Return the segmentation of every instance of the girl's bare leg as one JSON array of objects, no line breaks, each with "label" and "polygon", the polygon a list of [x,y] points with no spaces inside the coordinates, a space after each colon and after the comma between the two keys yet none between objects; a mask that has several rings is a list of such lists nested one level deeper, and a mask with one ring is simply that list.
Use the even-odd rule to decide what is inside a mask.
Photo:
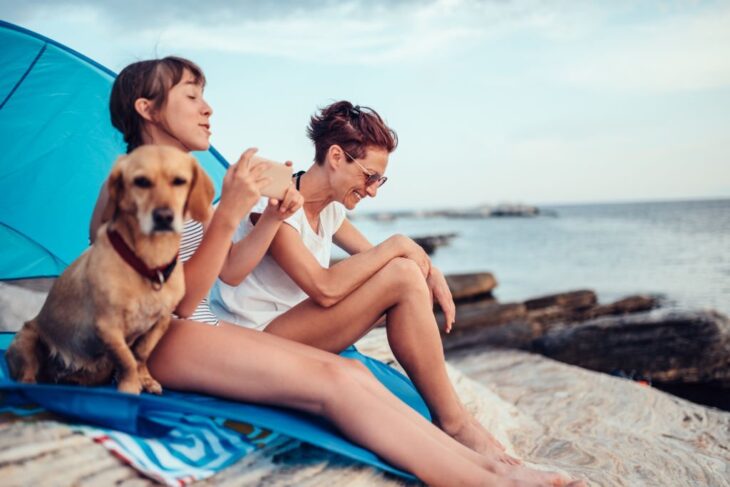
[{"label": "girl's bare leg", "polygon": [[[156,347],[149,361],[150,371],[165,387],[207,393],[238,400],[291,407],[326,417],[348,437],[379,455],[394,465],[411,472],[425,482],[434,485],[520,485],[513,479],[502,478],[455,452],[408,420],[403,421],[403,415],[351,377],[351,369],[326,361],[319,360],[305,353],[294,353],[291,347],[281,347],[283,339],[230,325],[213,327],[182,320],[174,320],[168,332]],[[535,482],[528,485],[541,485]]]},{"label": "girl's bare leg", "polygon": [[268,325],[264,331],[331,352],[339,352],[367,333],[383,312],[387,312],[387,332],[389,343],[396,357],[423,396],[436,422],[443,430],[463,444],[481,453],[496,453],[502,451],[495,439],[469,414],[461,403],[447,375],[442,345],[432,308],[429,291],[417,265],[411,260],[398,258],[391,261],[353,293],[331,307],[325,308],[308,299],[277,318]]}]

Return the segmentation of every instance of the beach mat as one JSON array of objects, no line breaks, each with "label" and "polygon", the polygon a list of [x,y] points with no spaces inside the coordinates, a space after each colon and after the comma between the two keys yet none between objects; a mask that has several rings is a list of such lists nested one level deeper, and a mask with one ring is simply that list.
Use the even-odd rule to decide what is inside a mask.
[{"label": "beach mat", "polygon": [[[169,419],[174,416],[183,417],[188,416],[218,418],[246,423],[308,443],[402,477],[412,479],[411,475],[390,465],[371,452],[347,440],[329,423],[321,418],[289,409],[231,401],[211,396],[167,390],[160,396],[143,393],[138,396],[118,392],[113,386],[87,387],[64,385],[22,384],[11,381],[3,355],[14,334],[0,332],[0,394],[3,406],[8,407],[34,404],[71,420],[116,430],[141,439],[163,438],[174,426]],[[354,347],[349,347],[341,356],[358,360],[367,366],[374,376],[398,397],[430,421],[430,415],[424,402],[409,379],[388,365],[359,353]]]}]

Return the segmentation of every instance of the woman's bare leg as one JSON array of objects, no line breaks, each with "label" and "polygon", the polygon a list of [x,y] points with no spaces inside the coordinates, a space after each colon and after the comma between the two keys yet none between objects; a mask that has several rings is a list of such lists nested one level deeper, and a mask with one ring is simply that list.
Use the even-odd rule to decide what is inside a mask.
[{"label": "woman's bare leg", "polygon": [[315,359],[335,365],[348,371],[352,378],[374,394],[383,402],[404,416],[404,419],[412,422],[426,434],[441,442],[446,446],[453,449],[466,458],[486,467],[493,464],[493,460],[504,461],[503,454],[497,454],[493,457],[486,457],[458,442],[441,430],[437,428],[417,412],[399,399],[377,380],[366,366],[357,360],[344,358],[332,353],[327,352],[286,339],[278,342],[278,346],[293,353],[300,353]]},{"label": "woman's bare leg", "polygon": [[[293,352],[291,347],[281,347],[283,339],[230,325],[211,327],[183,320],[175,320],[152,354],[149,363],[150,372],[166,387],[212,394],[233,399],[291,407],[327,417],[348,437],[379,455],[394,465],[412,472],[426,483],[434,485],[518,485],[511,479],[503,478],[464,457],[415,425],[369,390],[353,379],[349,368],[314,358],[310,354]],[[530,485],[548,485],[542,479],[538,482],[531,479]]]},{"label": "woman's bare leg", "polygon": [[355,359],[349,359],[289,340],[279,340],[276,345],[293,353],[303,354],[321,361],[326,362],[348,371],[351,377],[373,393],[383,402],[400,413],[405,421],[411,421],[414,425],[449,449],[469,460],[501,476],[517,479],[548,483],[550,485],[563,485],[570,480],[562,475],[554,472],[538,471],[522,465],[521,462],[515,462],[513,458],[506,459],[505,454],[498,452],[487,454],[480,454],[458,442],[441,430],[435,427],[422,416],[395,396],[376,379],[365,365]]},{"label": "woman's bare leg", "polygon": [[460,401],[447,375],[442,345],[434,315],[428,289],[417,265],[413,261],[398,258],[391,261],[353,293],[332,307],[324,308],[310,300],[306,300],[274,320],[265,328],[267,332],[331,352],[339,352],[367,333],[383,312],[387,312],[387,335],[392,350],[427,403],[436,423],[451,436],[472,449],[484,453],[501,451],[500,446],[466,410]]},{"label": "woman's bare leg", "polygon": [[480,454],[458,442],[428,421],[422,416],[395,396],[376,379],[365,365],[355,359],[349,359],[289,340],[279,340],[275,345],[292,353],[303,354],[312,358],[326,362],[348,371],[351,377],[373,393],[383,402],[400,413],[405,421],[411,421],[414,425],[449,449],[469,460],[486,468],[490,471],[504,477],[546,483],[550,485],[564,485],[570,479],[558,473],[535,470],[505,458],[505,454],[498,452],[487,454]]}]

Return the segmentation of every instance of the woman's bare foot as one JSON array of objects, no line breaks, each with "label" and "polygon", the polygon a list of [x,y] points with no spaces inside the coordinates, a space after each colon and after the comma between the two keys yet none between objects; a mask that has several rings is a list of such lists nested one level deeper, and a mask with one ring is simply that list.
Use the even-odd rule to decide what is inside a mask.
[{"label": "woman's bare foot", "polygon": [[495,446],[503,451],[507,451],[506,450],[505,446],[494,437],[478,420],[469,414],[465,411],[471,422],[474,426],[486,436],[487,440]]},{"label": "woman's bare foot", "polygon": [[475,418],[470,416],[471,421],[474,426],[484,435],[488,442],[493,448],[497,448],[503,452],[500,456],[500,460],[506,463],[514,465],[521,465],[523,461],[506,453],[506,447],[500,442],[480,423]]},{"label": "woman's bare foot", "polygon": [[[581,481],[576,481],[560,473],[538,470],[522,465],[502,465],[495,465],[495,473],[506,478],[521,481],[530,482],[534,482],[539,485],[544,485],[554,487],[566,487],[569,485],[572,487],[577,487],[581,485]],[[577,484],[574,482],[580,482]]]},{"label": "woman's bare foot", "polygon": [[519,459],[515,458],[504,452],[505,447],[475,419],[466,412],[460,425],[439,425],[443,430],[457,441],[480,454],[492,457],[503,463],[510,465],[518,465],[522,463]]}]

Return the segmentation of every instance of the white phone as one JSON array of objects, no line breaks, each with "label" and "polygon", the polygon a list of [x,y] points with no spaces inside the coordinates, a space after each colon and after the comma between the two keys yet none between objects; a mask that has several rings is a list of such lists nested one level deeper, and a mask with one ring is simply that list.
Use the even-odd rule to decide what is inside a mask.
[{"label": "white phone", "polygon": [[260,164],[264,164],[268,166],[261,175],[271,178],[271,182],[261,189],[262,196],[279,199],[283,199],[286,190],[292,182],[292,167],[282,163],[276,162],[256,155],[251,158],[252,167]]}]

